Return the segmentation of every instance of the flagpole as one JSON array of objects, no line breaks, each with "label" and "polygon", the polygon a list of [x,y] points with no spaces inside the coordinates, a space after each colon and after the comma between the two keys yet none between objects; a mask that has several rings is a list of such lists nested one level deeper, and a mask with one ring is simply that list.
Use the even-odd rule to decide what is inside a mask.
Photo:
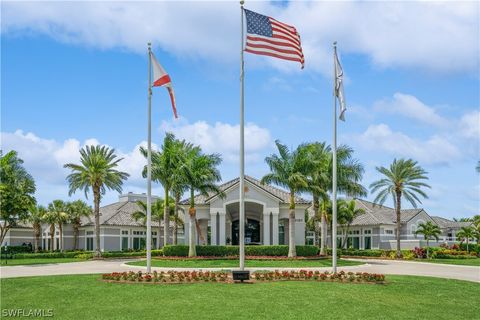
[{"label": "flagpole", "polygon": [[239,258],[240,270],[244,271],[245,263],[245,246],[244,242],[245,238],[244,233],[245,224],[244,191],[244,54],[243,50],[244,38],[244,16],[243,18],[244,10],[244,1],[242,0],[240,1],[241,9],[241,30],[240,71],[240,166],[239,189],[239,252]]},{"label": "flagpole", "polygon": [[152,95],[151,80],[152,75],[151,74],[151,43],[148,43],[148,53],[149,57],[148,64],[148,124],[147,161],[147,223],[147,241],[146,245],[147,267],[147,273],[151,273],[151,99]]},{"label": "flagpole", "polygon": [[333,58],[333,73],[334,77],[333,94],[333,129],[332,158],[332,223],[332,263],[333,273],[337,273],[337,125],[336,88],[337,84],[336,65],[335,59],[336,55],[336,46],[337,42],[335,41],[333,44],[334,53]]}]

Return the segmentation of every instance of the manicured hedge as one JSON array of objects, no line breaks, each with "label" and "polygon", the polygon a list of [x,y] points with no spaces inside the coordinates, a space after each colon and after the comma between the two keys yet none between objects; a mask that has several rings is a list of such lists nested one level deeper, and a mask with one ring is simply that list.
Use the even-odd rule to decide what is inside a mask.
[{"label": "manicured hedge", "polygon": [[[288,256],[288,245],[273,245],[271,246],[245,246],[245,254],[248,256]],[[197,256],[239,256],[239,246],[196,246]],[[163,252],[165,256],[188,256],[189,246],[185,245],[171,245],[163,248]],[[314,256],[318,254],[319,250],[317,246],[296,246],[297,256]]]},{"label": "manicured hedge", "polygon": [[4,246],[2,247],[1,248],[1,252],[3,255],[6,251],[9,254],[25,253],[29,253],[32,252],[32,247],[30,246],[10,246],[6,247]]},{"label": "manicured hedge", "polygon": [[[121,257],[142,257],[146,256],[146,251],[114,251],[112,252],[104,252],[102,253],[102,257],[108,258]],[[157,250],[152,250],[152,256],[159,256],[163,255],[163,251],[164,250],[161,249]]]},{"label": "manicured hedge", "polygon": [[46,258],[75,258],[76,255],[85,253],[85,251],[70,251],[68,252],[55,252],[33,253],[23,253],[15,254],[14,257],[16,259],[25,259]]},{"label": "manicured hedge", "polygon": [[[55,252],[33,253],[20,253],[13,255],[14,259],[25,259],[48,258],[77,258],[88,259],[93,257],[94,253],[87,251],[68,251],[66,252]],[[102,252],[102,257],[108,258],[119,257],[142,257],[146,256],[146,251],[130,251],[126,252],[120,251],[114,251],[112,252]],[[152,256],[159,256],[163,255],[163,250],[162,249],[158,250],[152,250]]]}]

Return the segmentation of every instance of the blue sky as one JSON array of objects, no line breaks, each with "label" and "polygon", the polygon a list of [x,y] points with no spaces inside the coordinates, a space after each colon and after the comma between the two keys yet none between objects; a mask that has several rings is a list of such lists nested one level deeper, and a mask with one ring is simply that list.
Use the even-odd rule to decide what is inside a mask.
[{"label": "blue sky", "polygon": [[[206,152],[220,152],[224,159],[221,169],[224,181],[238,176],[239,35],[238,2],[160,2],[138,3],[113,2],[97,3],[2,3],[1,64],[1,125],[2,150],[16,149],[37,181],[37,198],[43,205],[56,198],[69,199],[62,163],[78,161],[78,149],[86,144],[99,143],[115,147],[124,160],[121,168],[132,175],[124,187],[124,191],[145,192],[145,182],[139,174],[144,162],[137,149],[146,140],[147,82],[146,42],[152,41],[156,55],[173,80],[180,120],[173,119],[166,90],[155,87],[153,101],[154,143],[159,144],[166,130],[201,145]],[[474,169],[479,156],[479,12],[477,3],[366,3],[298,2],[288,3],[252,2],[249,8],[297,26],[301,36],[307,65],[302,72],[297,64],[246,54],[246,76],[245,85],[247,174],[260,177],[269,170],[262,159],[274,151],[274,140],[278,139],[292,147],[307,141],[331,141],[332,115],[331,42],[338,39],[341,61],[346,75],[347,121],[339,124],[339,143],[347,143],[355,149],[355,155],[365,166],[364,186],[379,178],[374,166],[387,165],[396,157],[413,157],[428,171],[432,188],[423,204],[428,213],[449,217],[471,216],[480,212],[479,176]],[[116,201],[117,194],[110,192],[104,198],[105,203]],[[83,198],[79,192],[72,198]],[[162,193],[157,185],[154,192]]]}]

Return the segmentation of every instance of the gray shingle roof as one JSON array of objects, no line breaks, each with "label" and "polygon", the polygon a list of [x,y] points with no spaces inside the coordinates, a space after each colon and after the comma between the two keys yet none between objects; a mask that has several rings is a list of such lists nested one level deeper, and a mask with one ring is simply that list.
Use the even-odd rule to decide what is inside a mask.
[{"label": "gray shingle roof", "polygon": [[[121,201],[100,208],[100,225],[123,226],[143,226],[142,221],[139,220],[138,222],[133,219],[132,214],[136,211],[142,210],[141,209],[136,202],[126,201]],[[86,226],[90,225],[94,225],[94,218],[95,217],[91,216],[87,218],[86,217],[82,218],[82,225]],[[158,226],[158,222],[152,220],[152,226]]]},{"label": "gray shingle roof", "polygon": [[432,218],[435,222],[440,228],[459,228],[468,226],[472,225],[472,222],[460,222],[449,220],[448,219],[436,216],[432,216]]},{"label": "gray shingle roof", "polygon": [[[371,202],[364,200],[359,199],[355,199],[356,203],[356,206],[365,210],[365,214],[359,215],[353,220],[352,225],[378,225],[382,224],[393,225],[396,223],[396,217],[395,210],[392,208],[380,205],[376,205]],[[405,210],[401,210],[401,223],[405,223],[411,219],[424,209],[407,209]]]},{"label": "gray shingle roof", "polygon": [[[273,186],[264,184],[261,184],[259,180],[249,176],[245,175],[245,181],[247,181],[258,187],[264,191],[270,194],[279,199],[280,203],[289,203],[289,193],[283,190]],[[206,197],[200,194],[195,196],[195,204],[207,204],[211,199],[217,195],[216,193],[208,193],[210,194]],[[220,190],[225,191],[236,186],[239,182],[240,178],[236,178],[219,186]],[[310,204],[311,202],[302,198],[298,196],[295,196],[295,204]],[[190,203],[188,198],[181,201],[180,203],[184,205]]]}]

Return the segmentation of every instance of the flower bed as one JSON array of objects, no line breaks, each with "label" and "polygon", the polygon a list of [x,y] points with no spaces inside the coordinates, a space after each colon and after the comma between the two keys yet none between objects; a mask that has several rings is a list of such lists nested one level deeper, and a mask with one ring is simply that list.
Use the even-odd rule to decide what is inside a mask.
[{"label": "flower bed", "polygon": [[[131,272],[115,272],[102,275],[102,280],[110,282],[131,283],[191,283],[210,282],[233,283],[231,272],[221,271],[174,271],[146,273],[129,271]],[[303,270],[277,271],[257,271],[249,275],[252,282],[281,281],[315,281],[334,282],[357,283],[374,283],[381,284],[385,283],[385,276],[382,274],[377,274],[361,272],[347,272],[341,271],[336,273]]]}]

